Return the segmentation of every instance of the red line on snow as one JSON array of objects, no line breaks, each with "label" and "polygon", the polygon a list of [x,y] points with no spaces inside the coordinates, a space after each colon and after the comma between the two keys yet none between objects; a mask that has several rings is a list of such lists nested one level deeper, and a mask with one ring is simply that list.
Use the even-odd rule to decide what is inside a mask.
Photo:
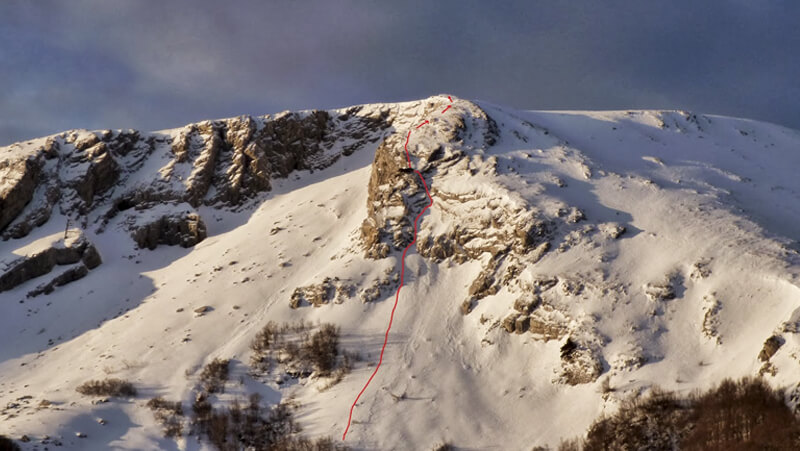
[{"label": "red line on snow", "polygon": [[441,112],[444,113],[449,109],[451,108],[451,105],[449,105]]},{"label": "red line on snow", "polygon": [[[343,434],[342,439],[344,442],[351,423],[354,409],[358,401],[371,382],[381,366],[395,312],[398,305],[400,292],[403,285],[405,264],[404,263],[407,252],[416,241],[417,235],[418,221],[427,209],[433,205],[433,201],[424,178],[420,171],[414,170],[421,180],[427,196],[430,202],[419,212],[414,221],[414,236],[412,242],[407,245],[403,252],[401,260],[401,267],[400,284],[397,290],[394,304],[391,312],[389,321],[380,355],[379,360],[373,372],[355,399],[350,409],[347,425]],[[408,168],[412,169],[408,148],[411,132],[409,129],[404,147],[407,158]],[[417,129],[430,122],[426,120],[415,128]],[[451,107],[447,106],[442,113]],[[452,100],[449,95],[448,99]]]},{"label": "red line on snow", "polygon": [[406,149],[407,160],[409,168],[411,167],[411,165],[410,156],[408,151],[407,148],[409,141],[411,133],[411,131],[409,130],[404,148]]}]

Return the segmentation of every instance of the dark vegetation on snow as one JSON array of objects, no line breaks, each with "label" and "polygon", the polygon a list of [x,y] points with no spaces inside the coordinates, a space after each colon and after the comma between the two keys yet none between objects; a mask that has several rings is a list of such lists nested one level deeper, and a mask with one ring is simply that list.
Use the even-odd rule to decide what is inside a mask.
[{"label": "dark vegetation on snow", "polygon": [[575,438],[561,442],[558,451],[635,450],[640,449],[721,450],[777,450],[800,449],[800,421],[786,404],[782,390],[772,388],[761,378],[746,377],[739,380],[725,379],[717,386],[705,392],[696,392],[688,396],[682,397],[674,393],[655,389],[649,396],[627,400],[615,415],[598,418],[590,427],[585,439]]},{"label": "dark vegetation on snow", "polygon": [[224,392],[224,384],[228,381],[230,360],[216,358],[204,367],[200,375],[200,379],[204,390],[208,393],[220,393]]},{"label": "dark vegetation on snow", "polygon": [[77,387],[76,391],[81,394],[89,396],[102,396],[125,397],[131,397],[135,396],[137,392],[133,384],[125,380],[114,378],[109,378],[102,380],[91,380],[84,383]]},{"label": "dark vegetation on snow", "polygon": [[332,324],[327,323],[321,324],[311,333],[312,326],[306,323],[287,324],[279,325],[271,320],[258,333],[251,343],[250,347],[253,352],[251,359],[252,366],[259,371],[266,372],[275,364],[282,364],[290,376],[307,376],[314,372],[321,376],[332,376],[339,381],[349,371],[352,365],[353,356],[339,351],[339,329]]},{"label": "dark vegetation on snow", "polygon": [[180,437],[183,433],[183,426],[182,417],[184,416],[182,403],[179,401],[168,401],[159,396],[148,401],[147,407],[151,409],[157,422],[162,426],[162,431],[165,437],[171,438]]},{"label": "dark vegetation on snow", "polygon": [[193,432],[206,437],[214,447],[221,451],[236,451],[244,449],[255,449],[267,451],[322,451],[345,450],[345,446],[336,444],[329,438],[321,438],[312,441],[298,435],[300,429],[294,419],[291,408],[285,404],[279,404],[272,407],[262,407],[260,394],[251,394],[247,404],[243,406],[236,399],[226,408],[213,408],[206,394],[201,392],[192,406],[193,416],[191,425]]},{"label": "dark vegetation on snow", "polygon": [[[295,421],[292,406],[284,402],[270,406],[262,405],[261,395],[252,392],[244,403],[238,398],[224,405],[215,405],[218,401],[215,394],[223,393],[230,376],[231,360],[215,358],[200,371],[198,391],[191,405],[191,414],[188,420],[189,433],[201,439],[206,439],[217,449],[224,451],[246,449],[300,451],[315,451],[344,450],[348,448],[326,437],[311,440],[301,436],[299,427]],[[251,362],[254,378],[262,375],[279,366],[288,377],[307,377],[314,373],[322,377],[332,376],[335,382],[350,368],[349,355],[342,356],[339,349],[339,329],[331,324],[312,325],[304,322],[280,325],[270,321],[257,334],[250,346],[253,353]],[[148,404],[167,437],[178,437],[183,435],[184,423],[181,403],[167,401],[160,397],[151,399]]]}]

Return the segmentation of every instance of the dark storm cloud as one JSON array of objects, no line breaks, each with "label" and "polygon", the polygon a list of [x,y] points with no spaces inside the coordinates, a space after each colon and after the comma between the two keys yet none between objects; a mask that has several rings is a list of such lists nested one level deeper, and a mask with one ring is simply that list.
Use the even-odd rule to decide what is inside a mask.
[{"label": "dark storm cloud", "polygon": [[274,112],[286,109],[325,108],[368,102],[407,100],[443,92],[529,109],[677,108],[769,120],[800,129],[800,31],[795,22],[800,15],[800,3],[792,1],[751,2],[744,0],[600,1],[593,0],[502,2],[441,1],[416,2],[256,1],[225,2],[204,0],[174,2],[101,0],[33,2],[11,0],[0,5],[0,144],[72,128],[167,128],[207,118]]}]

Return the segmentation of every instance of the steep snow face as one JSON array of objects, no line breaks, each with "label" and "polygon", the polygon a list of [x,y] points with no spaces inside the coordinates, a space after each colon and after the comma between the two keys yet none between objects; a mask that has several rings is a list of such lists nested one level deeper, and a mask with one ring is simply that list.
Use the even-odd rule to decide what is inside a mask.
[{"label": "steep snow face", "polygon": [[[202,449],[211,446],[188,435],[176,441],[164,438],[145,402],[156,395],[183,401],[186,411],[200,389],[199,368],[215,358],[233,358],[227,392],[214,398],[218,406],[258,391],[270,405],[292,399],[305,435],[341,437],[351,404],[377,362],[397,287],[401,251],[413,238],[413,219],[426,200],[415,174],[404,172],[406,138],[413,168],[421,170],[435,202],[421,220],[416,244],[406,257],[405,279],[381,369],[355,408],[346,444],[365,449],[427,449],[437,444],[525,450],[583,432],[600,413],[613,411],[622,399],[656,385],[681,392],[706,387],[728,376],[762,374],[797,397],[800,356],[800,261],[797,250],[800,182],[791,172],[800,165],[800,133],[765,123],[673,111],[525,112],[461,100],[438,96],[416,102],[364,106],[334,111],[212,121],[163,132],[73,132],[0,149],[1,228],[0,265],[16,282],[0,293],[0,403],[4,434],[17,438],[26,433],[36,444],[46,435],[58,438],[66,449]],[[249,345],[264,323],[301,320],[334,323],[342,329],[341,348],[362,356],[338,384],[314,373],[284,382],[252,372]],[[139,388],[139,398],[98,404],[74,391],[83,381],[108,377],[126,378]],[[93,266],[77,280],[52,285],[51,293],[26,296],[79,265]],[[76,249],[82,245],[78,259],[42,260],[48,249]],[[90,245],[103,260],[89,265],[80,260]],[[613,391],[601,391],[605,379]]]}]

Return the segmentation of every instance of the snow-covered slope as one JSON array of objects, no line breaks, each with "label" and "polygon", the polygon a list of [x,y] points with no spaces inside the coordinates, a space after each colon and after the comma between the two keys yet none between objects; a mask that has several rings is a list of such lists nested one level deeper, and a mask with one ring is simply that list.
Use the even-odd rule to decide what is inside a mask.
[{"label": "snow-covered slope", "polygon": [[[724,377],[759,373],[796,396],[800,390],[800,263],[798,248],[800,213],[800,133],[768,123],[672,111],[526,112],[438,96],[421,101],[208,122],[156,133],[74,131],[0,149],[0,269],[0,426],[0,433],[41,446],[44,435],[59,439],[65,449],[202,449],[211,446],[193,435],[166,440],[145,402],[158,394],[190,405],[199,390],[198,371],[215,358],[233,358],[231,379],[218,404],[259,391],[269,405],[293,399],[304,435],[342,437],[353,401],[377,363],[397,287],[401,251],[413,239],[413,218],[428,201],[416,174],[404,170],[406,138],[413,167],[422,171],[435,203],[420,221],[418,239],[407,256],[405,278],[382,366],[355,408],[346,444],[358,449],[427,449],[444,442],[471,449],[527,449],[581,433],[601,413],[614,411],[620,400],[656,385],[681,392],[709,386]],[[267,321],[291,321],[332,322],[341,328],[340,348],[362,356],[338,384],[314,374],[283,382],[251,372],[249,344]],[[82,382],[109,377],[128,379],[139,389],[138,397],[98,404],[74,391]],[[777,352],[762,353],[766,339],[776,336]]]}]

